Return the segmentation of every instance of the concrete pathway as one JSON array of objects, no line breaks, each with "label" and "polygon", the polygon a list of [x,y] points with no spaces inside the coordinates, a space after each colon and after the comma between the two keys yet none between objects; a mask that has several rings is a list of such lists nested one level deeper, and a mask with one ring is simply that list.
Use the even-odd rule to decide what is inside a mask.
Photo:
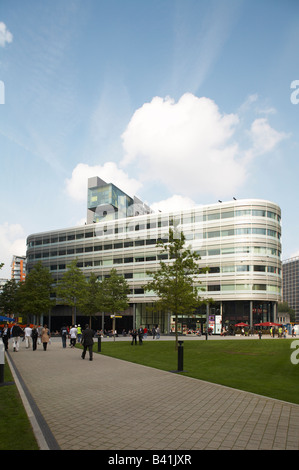
[{"label": "concrete pathway", "polygon": [[229,450],[299,450],[299,406],[172,373],[159,370],[96,354],[92,362],[88,360],[88,355],[82,361],[80,349],[62,348],[61,339],[53,339],[46,352],[39,345],[36,351],[25,348],[25,343],[21,343],[20,352],[12,352],[11,344],[6,358],[11,367],[41,449],[80,450],[107,450],[112,451],[137,450],[160,451]]}]

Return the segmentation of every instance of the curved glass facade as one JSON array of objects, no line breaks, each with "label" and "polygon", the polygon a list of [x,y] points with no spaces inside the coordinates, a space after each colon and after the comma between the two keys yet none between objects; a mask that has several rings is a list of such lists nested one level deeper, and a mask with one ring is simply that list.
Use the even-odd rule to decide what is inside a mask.
[{"label": "curved glass facade", "polygon": [[[172,327],[171,314],[151,314],[146,307],[156,300],[153,293],[144,291],[144,285],[149,279],[147,272],[158,270],[160,259],[167,261],[167,257],[156,245],[158,239],[167,240],[169,227],[184,232],[186,243],[201,256],[200,265],[209,267],[209,272],[201,276],[199,287],[203,288],[202,297],[214,299],[209,312],[216,333],[220,332],[218,328],[242,321],[252,324],[275,319],[277,302],[281,300],[281,211],[277,205],[269,201],[249,199],[195,207],[189,210],[165,213],[151,213],[120,219],[108,220],[104,218],[101,222],[68,229],[30,235],[27,240],[27,271],[31,269],[36,262],[40,261],[48,268],[57,282],[74,258],[88,278],[93,271],[100,279],[109,275],[112,266],[126,278],[130,286],[131,293],[130,297],[132,320],[137,326],[142,325],[150,327],[154,324],[159,324],[162,330],[169,332]],[[198,326],[202,323],[199,311],[197,316],[181,319],[181,327],[187,324]],[[217,330],[214,322],[217,316]]]}]

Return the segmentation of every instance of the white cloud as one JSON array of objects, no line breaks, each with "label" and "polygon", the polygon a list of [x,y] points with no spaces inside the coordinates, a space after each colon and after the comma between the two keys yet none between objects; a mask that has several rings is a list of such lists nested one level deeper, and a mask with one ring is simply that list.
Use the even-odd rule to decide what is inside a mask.
[{"label": "white cloud", "polygon": [[[155,97],[150,103],[146,103],[135,112],[122,136],[125,155],[121,163],[127,170],[130,164],[133,171],[138,171],[138,177],[144,182],[151,180],[166,187],[171,193],[179,194],[196,199],[200,194],[210,194],[214,196],[229,197],[240,187],[245,184],[250,171],[250,167],[252,158],[273,150],[286,135],[273,129],[266,119],[255,119],[248,133],[251,139],[249,148],[242,148],[244,144],[237,138],[237,133],[243,125],[238,114],[223,114],[213,100],[203,97],[199,98],[190,93],[186,93],[176,102],[169,97],[165,98]],[[251,95],[247,101],[247,106],[257,100],[257,95]]]},{"label": "white cloud", "polygon": [[173,195],[173,196],[167,199],[157,202],[150,204],[151,209],[155,212],[160,212],[158,211],[164,212],[175,211],[177,210],[188,209],[195,206],[197,204],[190,198],[179,195]]},{"label": "white cloud", "polygon": [[221,194],[225,193],[231,194],[235,187],[243,183],[246,176],[246,172],[239,158],[238,145],[230,140],[239,121],[238,116],[234,114],[221,114],[215,103],[207,98],[198,98],[188,92],[176,103],[170,98],[163,99],[158,97],[145,104],[135,112],[126,130],[122,135],[125,154],[122,165],[126,166],[133,163],[138,167],[142,180],[155,179],[164,185],[173,193],[180,193],[190,198],[206,191]]},{"label": "white cloud", "polygon": [[252,141],[252,148],[247,151],[247,158],[250,158],[267,153],[271,151],[283,140],[289,136],[286,133],[277,131],[271,127],[267,119],[265,118],[259,118],[252,123],[249,135]]},{"label": "white cloud", "polygon": [[13,39],[13,35],[8,30],[5,24],[6,23],[0,22],[0,45],[1,47],[5,47],[6,43],[11,43]]},{"label": "white cloud", "polygon": [[4,267],[0,271],[0,277],[10,279],[11,277],[11,264],[13,255],[22,256],[26,255],[26,238],[24,234],[24,230],[20,224],[10,224],[6,222],[0,226],[0,263],[4,263]]},{"label": "white cloud", "polygon": [[73,170],[71,178],[66,180],[66,190],[69,196],[75,200],[86,202],[87,196],[87,179],[91,177],[97,176],[99,177],[108,183],[112,183],[131,196],[134,196],[141,187],[141,182],[129,177],[123,170],[118,168],[114,162],[107,162],[103,165],[90,166],[86,164],[80,163]]}]

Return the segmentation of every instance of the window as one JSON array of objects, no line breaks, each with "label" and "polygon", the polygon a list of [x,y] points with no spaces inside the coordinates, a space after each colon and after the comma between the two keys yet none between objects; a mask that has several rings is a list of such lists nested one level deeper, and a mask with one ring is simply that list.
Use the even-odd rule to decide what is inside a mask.
[{"label": "window", "polygon": [[252,215],[254,216],[265,217],[266,215],[266,211],[264,210],[257,210],[253,209],[252,211]]},{"label": "window", "polygon": [[213,232],[208,232],[208,238],[210,238],[219,237],[220,235],[220,231],[211,231]]},{"label": "window", "polygon": [[266,267],[261,265],[254,265],[254,271],[257,272],[264,272],[266,271]]},{"label": "window", "polygon": [[234,233],[234,229],[230,229],[226,230],[222,230],[221,232],[221,236],[232,236],[236,233]]},{"label": "window", "polygon": [[236,266],[236,271],[239,272],[249,272],[250,270],[250,266],[248,265],[238,265],[240,266]]},{"label": "window", "polygon": [[220,272],[220,267],[218,266],[214,266],[216,267],[209,267],[209,272],[208,270],[209,274],[221,273]]},{"label": "window", "polygon": [[222,219],[227,218],[235,217],[234,216],[234,211],[230,211],[226,212],[222,212],[221,217]]},{"label": "window", "polygon": [[114,249],[119,249],[123,248],[123,243],[115,243],[114,245]]},{"label": "window", "polygon": [[264,284],[254,284],[253,286],[253,290],[266,290],[267,286]]},{"label": "window", "polygon": [[208,214],[207,219],[208,221],[213,220],[221,219],[220,218],[220,213],[211,213],[213,214]]},{"label": "window", "polygon": [[260,228],[252,228],[252,234],[265,235],[266,235],[266,229]]},{"label": "window", "polygon": [[208,285],[207,290],[210,291],[220,291],[220,285]]},{"label": "window", "polygon": [[221,271],[223,273],[233,272],[235,271],[235,267],[234,265],[231,265],[227,266],[222,266]]}]

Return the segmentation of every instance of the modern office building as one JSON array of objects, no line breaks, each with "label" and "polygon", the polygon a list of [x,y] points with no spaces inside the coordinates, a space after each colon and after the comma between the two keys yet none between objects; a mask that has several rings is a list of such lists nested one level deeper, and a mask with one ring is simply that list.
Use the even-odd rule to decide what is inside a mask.
[{"label": "modern office building", "polygon": [[[144,286],[152,276],[148,273],[158,269],[160,261],[171,262],[156,244],[159,239],[167,241],[170,227],[183,231],[188,245],[201,256],[200,267],[209,266],[209,272],[201,276],[202,297],[214,299],[208,309],[209,325],[215,333],[220,333],[221,329],[242,322],[252,325],[261,321],[275,321],[277,304],[281,299],[281,210],[274,202],[256,199],[238,200],[194,207],[188,210],[154,213],[139,200],[130,198],[117,188],[96,177],[88,180],[88,192],[87,225],[31,235],[27,239],[27,268],[28,272],[39,260],[49,268],[55,282],[60,279],[70,262],[75,259],[87,279],[93,271],[100,280],[109,275],[112,267],[127,280],[130,287],[130,307],[116,323],[119,331],[141,325],[149,327],[159,325],[162,332],[169,332],[175,327],[172,312],[155,312],[150,308],[156,300],[155,294],[144,290]],[[205,307],[201,312],[179,319],[179,329],[200,328],[205,321],[207,313]],[[51,318],[53,329],[58,328],[62,321],[70,323],[70,308],[58,305],[53,309]],[[111,321],[108,314],[99,313],[98,323],[93,327],[111,329]]]},{"label": "modern office building", "polygon": [[294,257],[283,261],[282,265],[282,269],[283,289],[283,301],[287,302],[289,306],[295,311],[295,317],[296,323],[299,323],[299,257]]}]

